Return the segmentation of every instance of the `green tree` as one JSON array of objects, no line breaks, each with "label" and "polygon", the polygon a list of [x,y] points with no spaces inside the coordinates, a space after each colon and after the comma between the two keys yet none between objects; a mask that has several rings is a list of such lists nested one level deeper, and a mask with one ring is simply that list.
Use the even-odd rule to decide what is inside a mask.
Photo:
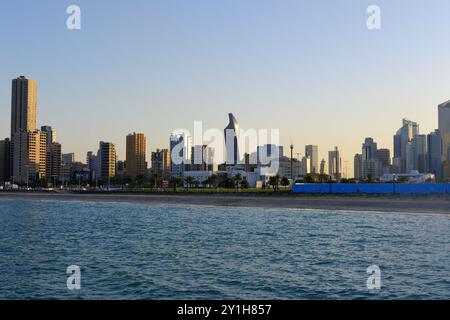
[{"label": "green tree", "polygon": [[251,186],[250,185],[247,179],[244,178],[241,183],[241,188],[243,189],[247,189]]},{"label": "green tree", "polygon": [[275,192],[278,191],[278,187],[280,183],[280,176],[278,175],[274,176],[273,176],[269,178],[269,185],[272,186]]},{"label": "green tree", "polygon": [[288,185],[289,187],[290,183],[290,182],[288,178],[287,177],[283,177],[281,180],[281,185],[286,189]]},{"label": "green tree", "polygon": [[315,181],[313,177],[312,178],[311,174],[307,174],[305,177],[305,182],[308,183],[314,183]]},{"label": "green tree", "polygon": [[227,177],[224,182],[224,187],[228,189],[231,189],[235,187],[235,185],[234,178]]}]

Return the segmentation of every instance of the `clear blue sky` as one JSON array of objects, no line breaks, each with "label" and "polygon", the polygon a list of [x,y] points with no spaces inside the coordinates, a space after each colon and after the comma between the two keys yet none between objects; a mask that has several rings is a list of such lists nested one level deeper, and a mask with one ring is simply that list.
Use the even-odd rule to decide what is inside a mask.
[{"label": "clear blue sky", "polygon": [[[293,141],[297,152],[304,153],[304,144],[318,144],[321,158],[336,144],[341,148],[351,171],[353,155],[360,150],[363,139],[371,135],[381,146],[392,147],[392,136],[404,116],[420,123],[422,133],[427,133],[437,127],[437,104],[450,99],[450,2],[446,0],[417,1],[311,0],[268,0],[110,1],[30,1],[1,1],[0,6],[0,137],[9,135],[11,79],[23,74],[38,81],[38,126],[47,124],[55,127],[64,152],[75,152],[77,160],[84,160],[86,151],[97,149],[99,139],[116,143],[120,158],[124,157],[125,135],[134,131],[147,134],[150,149],[168,147],[169,132],[180,127],[191,128],[194,120],[203,120],[205,127],[222,128],[227,124],[227,112],[233,112],[243,128],[281,128],[282,143],[288,145]],[[66,28],[66,7],[71,4],[80,5],[82,12],[82,30],[72,32]],[[382,31],[369,31],[366,27],[366,7],[371,4],[380,5],[382,12]]]}]

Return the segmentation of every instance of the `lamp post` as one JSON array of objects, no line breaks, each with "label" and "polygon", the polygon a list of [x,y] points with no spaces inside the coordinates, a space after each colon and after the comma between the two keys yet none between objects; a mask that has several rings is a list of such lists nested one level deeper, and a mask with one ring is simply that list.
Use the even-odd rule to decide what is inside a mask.
[{"label": "lamp post", "polygon": [[291,142],[290,149],[291,152],[290,157],[291,176],[292,184],[294,184],[293,169],[293,151],[294,147],[292,143]]}]

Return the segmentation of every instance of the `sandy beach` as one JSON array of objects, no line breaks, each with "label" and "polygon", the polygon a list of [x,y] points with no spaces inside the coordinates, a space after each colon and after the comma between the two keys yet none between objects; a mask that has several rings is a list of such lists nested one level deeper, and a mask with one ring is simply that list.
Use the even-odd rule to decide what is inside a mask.
[{"label": "sandy beach", "polygon": [[0,201],[10,199],[36,201],[44,200],[55,201],[86,201],[109,202],[123,202],[147,204],[211,206],[234,207],[276,208],[299,209],[347,210],[358,211],[398,212],[411,213],[427,213],[450,214],[450,196],[446,195],[442,196],[429,195],[425,196],[375,195],[306,195],[284,194],[190,194],[162,194],[120,193],[73,193],[69,192],[59,193],[20,192],[14,193],[2,192],[0,196]]}]

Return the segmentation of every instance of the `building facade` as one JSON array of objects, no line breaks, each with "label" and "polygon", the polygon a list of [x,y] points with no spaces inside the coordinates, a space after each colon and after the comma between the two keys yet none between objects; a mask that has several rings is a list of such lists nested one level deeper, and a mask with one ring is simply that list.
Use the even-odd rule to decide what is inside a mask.
[{"label": "building facade", "polygon": [[[46,150],[46,174],[47,178],[56,181],[60,180],[62,173],[62,161],[61,144],[54,142],[47,145]],[[48,141],[48,134],[45,139]],[[42,133],[45,135],[47,133]]]},{"label": "building facade", "polygon": [[170,151],[167,149],[157,149],[156,151],[151,153],[151,169],[152,175],[166,179],[170,178]]},{"label": "building facade", "polygon": [[110,178],[115,177],[116,173],[116,152],[115,145],[111,143],[101,141],[99,145],[98,157],[100,166],[100,178],[105,181]]},{"label": "building facade", "polygon": [[328,175],[334,180],[339,180],[341,177],[341,157],[340,152],[336,146],[334,150],[328,152]]},{"label": "building facade", "polygon": [[146,136],[142,133],[135,133],[129,134],[126,138],[126,171],[127,175],[134,177],[139,176],[139,175],[143,176],[147,173],[146,150]]},{"label": "building facade", "polygon": [[232,113],[228,113],[229,120],[229,124],[225,127],[224,131],[224,135],[226,148],[226,165],[235,165],[239,163],[240,157],[239,149],[238,145],[239,131],[239,125],[236,119]]},{"label": "building facade", "polygon": [[435,130],[435,131],[427,135],[427,156],[428,172],[433,173],[435,176],[437,181],[441,181],[443,179],[442,168],[442,142],[441,135],[439,130]]},{"label": "building facade", "polygon": [[319,167],[318,150],[318,146],[316,145],[306,145],[305,148],[305,156],[310,158],[310,167],[311,165],[310,173],[315,174],[319,173]]},{"label": "building facade", "polygon": [[185,170],[185,165],[190,164],[190,160],[192,144],[192,138],[186,135],[182,134],[172,134],[170,137],[170,176],[175,177],[183,177],[183,173]]},{"label": "building facade", "polygon": [[411,143],[414,137],[419,134],[419,125],[415,122],[411,121],[407,119],[403,119],[402,126],[396,133],[394,136],[394,163],[398,168],[398,172],[405,173],[413,167],[414,161],[414,152],[413,154]]},{"label": "building facade", "polygon": [[11,171],[11,143],[9,138],[7,138],[3,140],[0,140],[0,184],[10,181]]},{"label": "building facade", "polygon": [[12,180],[22,184],[38,180],[46,176],[46,135],[38,130],[33,131],[22,131],[14,133],[13,142],[14,147],[13,152],[13,159]]},{"label": "building facade", "polygon": [[47,138],[46,142],[48,146],[49,145],[56,142],[56,131],[50,126],[41,126],[41,132],[45,134],[46,134]]},{"label": "building facade", "polygon": [[450,179],[450,101],[446,101],[448,102],[443,103],[438,106],[438,120],[439,126],[438,128],[441,136],[442,146],[442,152],[443,174],[442,172],[443,179],[447,180]]}]

